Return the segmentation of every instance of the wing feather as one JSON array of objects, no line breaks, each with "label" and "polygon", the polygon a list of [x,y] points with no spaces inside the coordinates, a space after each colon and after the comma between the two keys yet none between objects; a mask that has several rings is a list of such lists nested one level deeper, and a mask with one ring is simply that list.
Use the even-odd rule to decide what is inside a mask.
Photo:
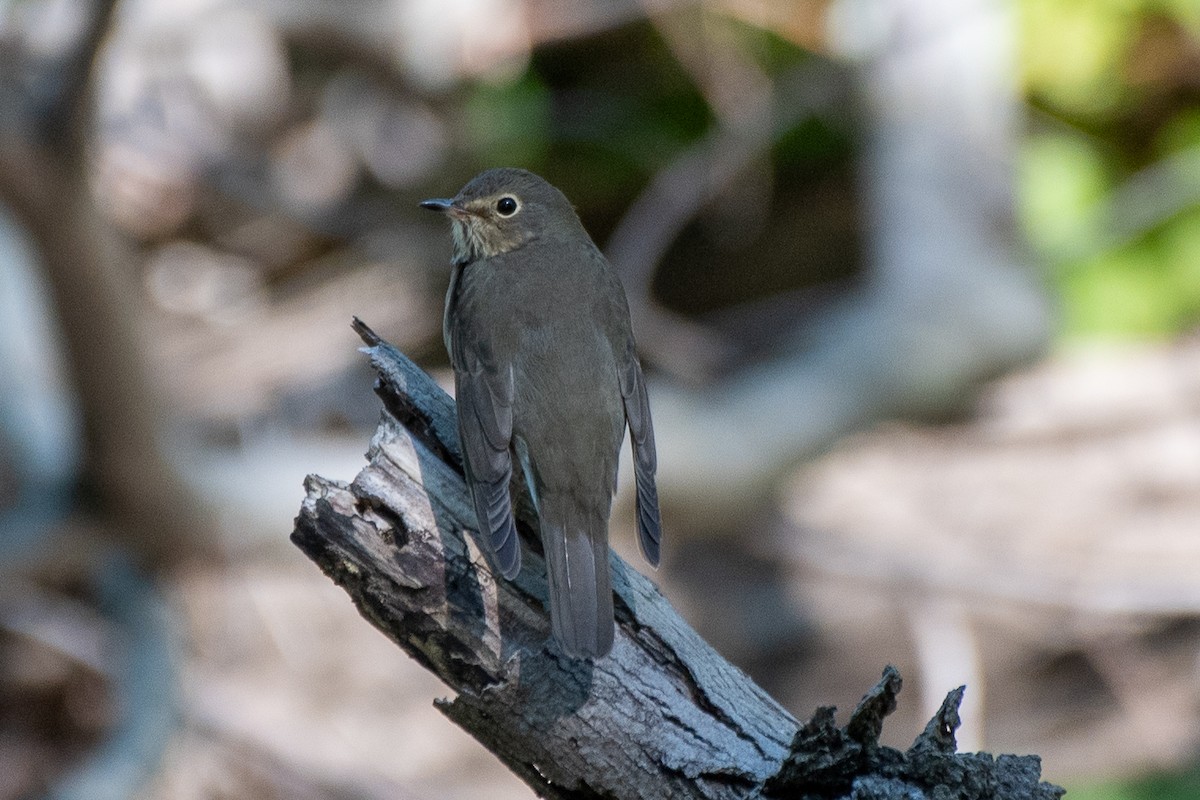
[{"label": "wing feather", "polygon": [[510,445],[512,440],[513,370],[490,368],[478,354],[459,348],[455,354],[456,398],[466,480],[470,489],[482,536],[493,556],[496,568],[506,578],[514,578],[520,570],[520,549],[513,516],[509,487],[512,471]]},{"label": "wing feather", "polygon": [[655,479],[657,461],[652,420],[644,377],[631,340],[629,340],[620,362],[620,382],[626,420],[630,431],[637,493],[636,503],[638,518],[639,544],[644,557],[653,567],[659,565],[662,534],[660,512]]}]

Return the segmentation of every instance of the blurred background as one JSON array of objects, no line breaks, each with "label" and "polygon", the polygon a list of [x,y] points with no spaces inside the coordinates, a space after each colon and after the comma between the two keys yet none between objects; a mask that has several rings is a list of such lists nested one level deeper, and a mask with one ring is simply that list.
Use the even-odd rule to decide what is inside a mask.
[{"label": "blurred background", "polygon": [[[532,793],[430,705],[446,690],[376,632],[287,540],[307,472],[351,480],[381,410],[349,319],[356,314],[446,383],[440,321],[451,244],[445,222],[416,208],[419,198],[450,195],[483,167],[527,166],[563,189],[624,279],[651,388],[668,543],[657,579],[687,619],[799,717],[826,703],[848,711],[890,662],[907,680],[887,741],[906,748],[949,688],[968,684],[961,749],[1042,754],[1045,777],[1085,799],[1200,797],[1200,7],[1191,0],[594,0],[567,5],[540,0],[109,0],[0,0],[0,798],[532,798]],[[628,495],[615,508],[613,544],[636,565]]]}]

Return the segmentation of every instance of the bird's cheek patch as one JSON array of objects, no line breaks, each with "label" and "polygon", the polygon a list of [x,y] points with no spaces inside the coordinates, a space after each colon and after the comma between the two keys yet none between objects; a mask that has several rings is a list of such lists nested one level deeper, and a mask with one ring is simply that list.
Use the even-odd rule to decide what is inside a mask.
[{"label": "bird's cheek patch", "polygon": [[492,257],[507,253],[519,247],[524,241],[524,236],[521,230],[515,226],[500,225],[487,220],[470,220],[469,227],[469,235],[473,246],[479,255],[486,257]]}]

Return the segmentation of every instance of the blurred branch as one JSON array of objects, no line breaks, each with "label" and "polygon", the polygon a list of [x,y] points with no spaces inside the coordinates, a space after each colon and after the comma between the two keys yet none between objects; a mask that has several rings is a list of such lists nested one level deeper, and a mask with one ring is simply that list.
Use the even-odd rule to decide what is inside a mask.
[{"label": "blurred branch", "polygon": [[[348,485],[311,475],[291,540],[348,592],[363,616],[459,694],[438,707],[488,748],[542,797],[659,797],[738,798],[756,796],[835,798],[870,796],[879,800],[901,800],[936,785],[986,787],[958,792],[960,798],[1056,798],[1062,790],[1039,782],[1040,764],[1035,757],[954,756],[960,689],[953,693],[907,754],[878,745],[884,717],[894,709],[901,678],[891,667],[841,730],[833,723],[833,709],[823,709],[803,727],[737,669],[720,657],[680,618],[649,580],[612,555],[618,627],[613,655],[595,662],[567,659],[549,637],[544,562],[532,552],[516,581],[497,580],[463,529],[473,525],[471,505],[462,479],[453,401],[413,363],[356,320],[379,379],[375,388],[387,410],[370,445],[368,466]],[[517,513],[528,542],[537,521],[526,507]],[[997,785],[1012,787],[1011,795],[996,795]]]},{"label": "blurred branch", "polygon": [[[56,800],[102,800],[132,796],[158,762],[174,721],[175,655],[160,596],[137,565],[178,559],[213,546],[211,522],[168,459],[162,439],[164,415],[148,373],[138,331],[138,296],[133,253],[118,237],[92,200],[87,172],[88,136],[95,63],[114,16],[115,1],[105,0],[84,11],[86,24],[64,53],[41,64],[38,56],[21,53],[14,37],[9,62],[18,66],[0,78],[10,97],[20,98],[0,118],[0,196],[32,242],[49,286],[83,420],[84,478],[108,524],[87,527],[84,540],[50,539],[57,526],[38,530],[41,560],[58,571],[89,580],[106,617],[121,631],[114,645],[119,656],[108,675],[116,719],[103,740],[47,793]],[[117,540],[116,549],[98,545],[101,536]],[[6,517],[7,522],[24,518],[19,514]]]},{"label": "blurred branch", "polygon": [[[211,547],[211,523],[167,458],[162,442],[163,413],[147,370],[138,330],[139,307],[133,253],[101,215],[91,196],[86,167],[86,134],[90,108],[91,72],[113,16],[114,2],[97,3],[73,51],[56,62],[60,73],[46,80],[59,89],[46,97],[25,97],[26,106],[0,119],[0,200],[7,204],[31,239],[46,275],[65,342],[69,367],[83,413],[85,479],[96,491],[102,505],[125,524],[115,527],[140,559],[176,558]],[[20,74],[5,77],[16,82]]]},{"label": "blurred branch", "polygon": [[[668,386],[653,386],[661,494],[670,507],[708,529],[740,530],[746,506],[771,501],[782,477],[841,435],[885,417],[934,416],[957,410],[980,383],[1039,355],[1051,329],[1047,300],[1022,257],[1014,221],[1012,156],[1016,142],[1018,106],[1010,78],[1012,24],[1005,6],[973,0],[948,17],[940,4],[926,0],[890,0],[878,7],[848,2],[844,6],[845,47],[862,58],[858,79],[865,134],[861,172],[867,214],[868,269],[862,289],[829,308],[799,335],[797,327],[769,361],[741,370],[707,391],[687,393]],[[713,158],[695,162],[693,195],[673,184],[655,188],[670,172],[659,175],[628,215],[652,232],[648,241],[670,240],[686,211],[676,192],[698,205],[709,169],[720,177],[729,165]],[[748,149],[729,148],[730,156],[748,158]],[[653,258],[658,250],[647,246],[637,258]],[[628,264],[627,256],[614,254],[614,262]]]},{"label": "blurred branch", "polygon": [[605,245],[606,254],[624,280],[640,346],[656,364],[692,379],[708,377],[724,368],[737,356],[733,343],[713,331],[660,307],[653,301],[651,285],[659,262],[677,237],[704,206],[715,199],[756,160],[766,156],[775,139],[808,117],[828,109],[849,90],[846,83],[830,65],[815,63],[798,74],[778,81],[783,99],[754,110],[750,122],[719,119],[710,132],[657,174],[630,206]]},{"label": "blurred branch", "polygon": [[74,160],[82,157],[91,102],[92,77],[96,60],[109,31],[118,0],[97,0],[84,13],[90,16],[78,42],[65,55],[57,71],[56,80],[51,83],[58,91],[50,96],[38,125],[40,137],[59,157]]}]

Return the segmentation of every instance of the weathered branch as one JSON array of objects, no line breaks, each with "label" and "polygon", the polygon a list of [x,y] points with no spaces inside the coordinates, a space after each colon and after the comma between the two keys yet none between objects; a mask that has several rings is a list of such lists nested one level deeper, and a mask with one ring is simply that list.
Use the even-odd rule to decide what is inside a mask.
[{"label": "weathered branch", "polygon": [[[545,569],[535,547],[516,581],[495,581],[485,557],[463,533],[475,523],[460,469],[453,401],[413,363],[358,321],[354,322],[379,377],[376,388],[387,410],[370,445],[368,465],[349,485],[311,475],[292,540],[351,596],[362,615],[459,694],[438,707],[486,746],[543,797],[694,798],[788,797],[849,798],[861,781],[874,781],[866,798],[911,798],[957,769],[978,782],[955,780],[952,786],[1017,787],[1012,794],[965,791],[945,797],[1054,798],[1060,790],[1038,782],[1039,762],[1035,757],[993,762],[989,756],[953,756],[958,695],[952,694],[942,712],[907,754],[877,745],[883,717],[893,709],[901,678],[891,668],[842,730],[835,726],[831,709],[823,709],[805,727],[703,641],[677,614],[650,581],[612,555],[618,627],[613,654],[594,663],[566,658],[549,637]],[[528,507],[518,503],[519,526],[531,548],[534,522]]]}]

